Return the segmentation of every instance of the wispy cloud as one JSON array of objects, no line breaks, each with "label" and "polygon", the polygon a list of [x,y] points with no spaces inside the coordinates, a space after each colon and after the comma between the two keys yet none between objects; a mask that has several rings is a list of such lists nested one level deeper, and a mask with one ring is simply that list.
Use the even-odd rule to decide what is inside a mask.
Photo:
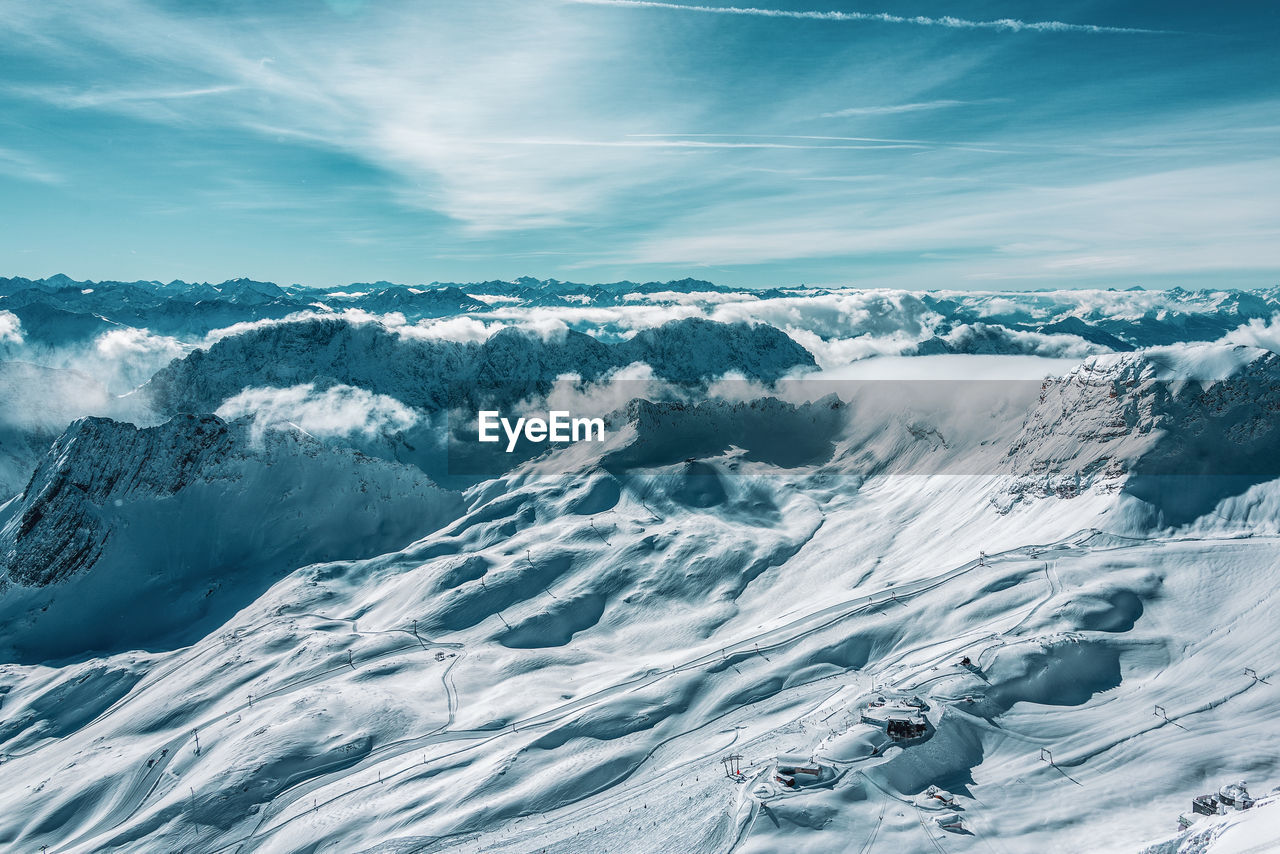
[{"label": "wispy cloud", "polygon": [[[671,222],[661,235],[655,234],[615,261],[625,264],[682,263],[704,266],[792,261],[824,255],[869,258],[897,254],[956,253],[950,258],[939,255],[929,266],[947,281],[1077,279],[1091,277],[1140,277],[1144,275],[1273,269],[1277,263],[1274,239],[1280,171],[1274,158],[1246,163],[1182,169],[1066,187],[1012,186],[984,192],[977,201],[969,195],[921,195],[918,203],[899,203],[891,216],[883,198],[909,196],[893,181],[853,197],[775,199],[766,204],[728,204],[712,206]],[[1035,247],[1031,252],[1011,253],[1003,250],[1012,242]]]},{"label": "wispy cloud", "polygon": [[891,105],[853,107],[820,114],[822,118],[836,118],[871,115],[891,115],[988,104],[1006,102],[1008,99],[961,100],[952,100],[948,99]]},{"label": "wispy cloud", "polygon": [[[407,207],[445,215],[470,235],[567,225],[587,219],[633,188],[657,183],[679,171],[656,150],[646,159],[638,147],[564,146],[519,144],[518,139],[552,129],[579,137],[589,132],[620,136],[644,126],[599,108],[602,87],[583,84],[585,69],[595,64],[598,34],[555,8],[518,5],[461,44],[456,28],[440,25],[440,15],[396,9],[374,10],[359,22],[361,37],[313,21],[298,28],[308,38],[282,39],[250,20],[183,14],[134,0],[116,0],[109,13],[60,3],[14,15],[17,28],[25,38],[45,38],[50,56],[94,56],[107,72],[91,86],[27,86],[20,94],[59,109],[89,108],[120,113],[168,126],[225,129],[345,153],[395,179],[388,186],[394,200]],[[165,74],[140,78],[120,67],[164,68]],[[498,127],[514,135],[508,144],[492,139]],[[9,170],[0,151],[0,170]]]},{"label": "wispy cloud", "polygon": [[29,86],[25,87],[8,87],[4,92],[24,97],[33,98],[68,109],[94,108],[134,102],[165,101],[202,97],[239,91],[244,87],[233,85],[217,85],[204,87],[142,90],[116,89],[97,89],[77,90],[66,87]]},{"label": "wispy cloud", "polygon": [[34,158],[24,153],[10,149],[0,148],[0,176],[22,179],[44,184],[57,184],[62,183],[63,179],[61,175],[43,166]]},{"label": "wispy cloud", "polygon": [[[670,134],[632,134],[631,137],[659,139],[653,145],[660,147],[777,148],[852,150],[929,149],[944,149],[996,153],[1015,153],[1016,147],[1001,143],[952,141],[917,139],[787,134],[718,133],[674,133]],[[813,141],[821,144],[771,143],[737,143],[726,141],[733,139]],[[698,139],[716,139],[718,142],[689,142]],[[604,142],[595,144],[626,145],[621,142],[609,143]],[[842,143],[863,143],[859,145],[848,145]]]},{"label": "wispy cloud", "polygon": [[887,13],[789,10],[748,7],[732,7],[694,5],[660,2],[656,0],[565,0],[574,4],[676,10],[689,12],[837,22],[871,22],[942,27],[953,29],[980,29],[1013,32],[1060,32],[1150,34],[1167,32],[1160,30],[1067,23],[1058,21],[1024,21],[1016,19],[974,20],[952,17],[904,16]]}]

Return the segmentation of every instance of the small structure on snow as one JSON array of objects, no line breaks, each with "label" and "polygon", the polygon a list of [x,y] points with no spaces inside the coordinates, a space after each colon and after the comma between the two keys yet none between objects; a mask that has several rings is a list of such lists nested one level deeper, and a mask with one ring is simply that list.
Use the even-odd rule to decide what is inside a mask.
[{"label": "small structure on snow", "polygon": [[948,806],[956,806],[956,800],[953,794],[935,785],[930,785],[925,791],[926,797],[939,801]]},{"label": "small structure on snow", "polygon": [[1203,794],[1193,798],[1191,812],[1180,814],[1178,824],[1180,830],[1187,830],[1204,816],[1226,815],[1231,809],[1240,810],[1252,809],[1255,800],[1249,795],[1245,781],[1223,784],[1217,794]]},{"label": "small structure on snow", "polygon": [[890,738],[896,741],[908,741],[923,736],[928,730],[927,724],[922,719],[912,718],[891,718],[886,722],[885,731]]},{"label": "small structure on snow", "polygon": [[787,788],[795,788],[813,784],[822,780],[824,775],[824,766],[809,757],[790,754],[782,754],[777,757],[774,779]]},{"label": "small structure on snow", "polygon": [[914,804],[918,809],[930,812],[939,813],[946,811],[954,812],[962,810],[962,808],[951,793],[935,785],[931,785],[914,798]]},{"label": "small structure on snow", "polygon": [[1192,812],[1196,814],[1205,815],[1217,815],[1220,811],[1220,805],[1217,799],[1211,795],[1203,795],[1193,798]]},{"label": "small structure on snow", "polygon": [[1238,782],[1225,784],[1219,791],[1218,800],[1222,805],[1240,810],[1251,809],[1255,801],[1250,797],[1245,781]]},{"label": "small structure on snow", "polygon": [[895,742],[904,742],[928,737],[930,730],[928,722],[923,713],[928,708],[928,704],[917,696],[904,699],[887,700],[882,696],[876,696],[860,714],[860,722],[877,727],[884,732]]}]

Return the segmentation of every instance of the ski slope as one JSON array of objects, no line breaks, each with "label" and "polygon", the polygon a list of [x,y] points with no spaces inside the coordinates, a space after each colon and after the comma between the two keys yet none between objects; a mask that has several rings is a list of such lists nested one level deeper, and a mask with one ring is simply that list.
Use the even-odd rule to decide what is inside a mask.
[{"label": "ski slope", "polygon": [[[60,669],[4,667],[4,680],[23,705],[5,704],[6,720],[23,722],[15,738],[6,734],[5,777],[28,782],[4,792],[5,843],[73,852],[125,850],[634,851],[679,847],[696,851],[966,850],[1132,851],[1165,834],[1191,797],[1227,778],[1265,779],[1280,748],[1268,711],[1278,699],[1266,649],[1275,586],[1256,583],[1277,563],[1280,539],[1234,531],[1141,538],[1111,535],[1089,524],[1106,515],[1106,500],[1035,504],[1001,516],[988,499],[998,479],[901,476],[869,481],[791,482],[773,472],[731,477],[730,513],[684,507],[649,485],[644,498],[604,474],[569,487],[560,479],[529,480],[487,502],[481,496],[462,520],[400,552],[365,561],[307,567],[286,578],[215,634],[188,649],[152,656],[133,653]],[[867,756],[858,746],[860,706],[882,692],[921,695],[936,709],[936,733],[926,743]],[[807,791],[756,793],[781,753],[807,754],[837,770],[835,781]],[[933,783],[957,794],[967,832],[946,833],[922,817],[916,796]],[[121,696],[90,713],[69,692],[86,679]],[[781,504],[771,526],[748,496],[767,478]],[[708,567],[678,570],[667,557],[695,545]],[[728,780],[719,759],[729,752],[742,754],[744,780]],[[576,502],[595,512],[564,512]]]}]

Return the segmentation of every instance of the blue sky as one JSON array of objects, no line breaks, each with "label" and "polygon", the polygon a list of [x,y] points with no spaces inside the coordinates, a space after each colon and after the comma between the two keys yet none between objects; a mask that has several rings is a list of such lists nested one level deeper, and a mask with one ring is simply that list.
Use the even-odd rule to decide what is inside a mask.
[{"label": "blue sky", "polygon": [[762,2],[750,8],[621,0],[473,0],[469,2],[280,2],[0,0],[0,199],[0,275],[209,280],[239,276],[320,285],[383,279],[406,283],[534,276],[590,281],[669,279],[689,275],[748,286],[798,283],[996,289],[1072,286],[1272,286],[1280,284],[1280,19],[1268,3],[1101,2],[941,2],[926,0]]}]

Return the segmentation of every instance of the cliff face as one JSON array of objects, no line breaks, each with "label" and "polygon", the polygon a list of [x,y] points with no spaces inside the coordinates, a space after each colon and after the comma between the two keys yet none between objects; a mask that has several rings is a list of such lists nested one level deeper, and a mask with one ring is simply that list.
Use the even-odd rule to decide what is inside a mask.
[{"label": "cliff face", "polygon": [[102,509],[138,497],[167,497],[176,494],[207,470],[228,459],[235,443],[225,422],[215,416],[183,415],[155,428],[139,429],[130,424],[94,417],[75,422],[51,447],[44,461],[38,467],[12,518],[0,530],[0,560],[7,566],[9,577],[18,583],[37,586],[53,583],[92,566],[100,556],[110,534],[110,524]]},{"label": "cliff face", "polygon": [[0,510],[0,644],[20,659],[41,659],[126,644],[168,644],[187,632],[221,621],[286,572],[311,562],[368,557],[402,547],[461,514],[462,497],[438,487],[415,468],[324,445],[298,432],[253,433],[244,422],[228,423],[213,415],[182,415],[160,426],[142,429],[101,417],[76,421],[51,447],[23,495]]},{"label": "cliff face", "polygon": [[[1198,354],[1199,365],[1169,364],[1163,351],[1153,350],[1091,359],[1061,380],[1045,381],[1039,400],[1013,442],[1002,467],[1017,478],[1008,493],[1014,498],[1054,495],[1067,498],[1087,490],[1124,491],[1156,505],[1166,516],[1166,522],[1183,521],[1194,511],[1205,512],[1214,500],[1280,474],[1280,356],[1249,348],[1204,347]],[[1184,379],[1189,370],[1204,379]]]}]

